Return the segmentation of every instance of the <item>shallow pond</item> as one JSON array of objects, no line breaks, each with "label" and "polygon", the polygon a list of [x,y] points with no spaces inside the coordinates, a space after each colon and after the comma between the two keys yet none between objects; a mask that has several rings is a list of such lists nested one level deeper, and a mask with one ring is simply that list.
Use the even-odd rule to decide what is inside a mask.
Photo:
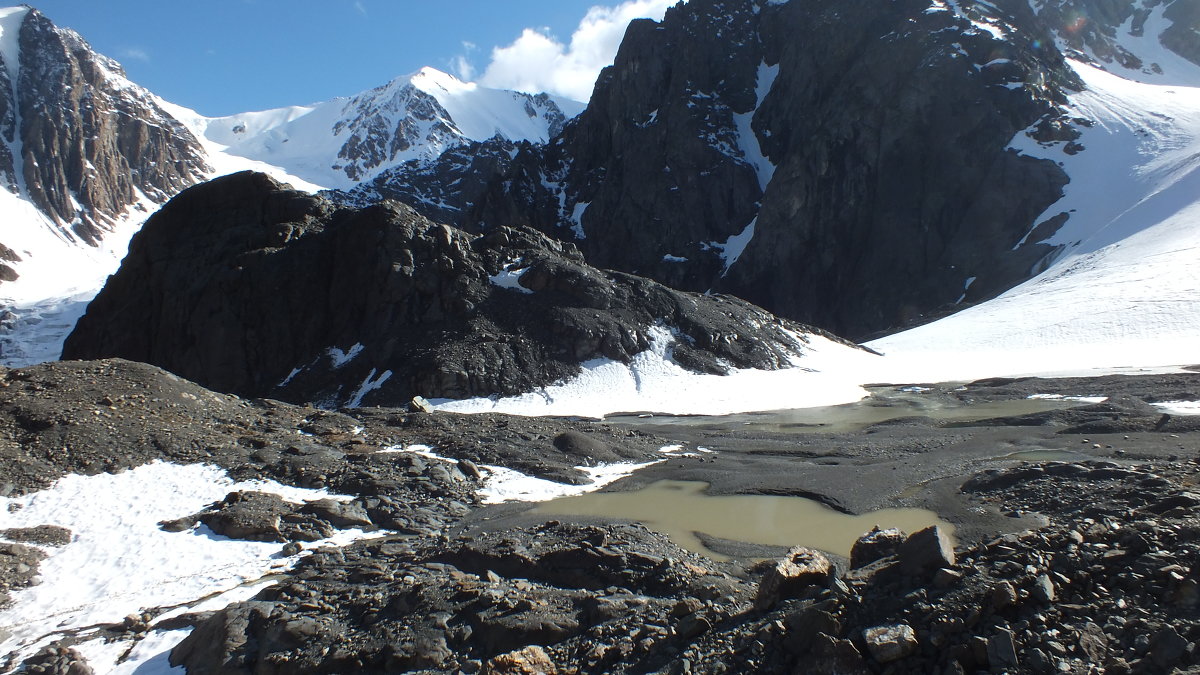
[{"label": "shallow pond", "polygon": [[886,509],[859,515],[841,513],[812,499],[790,496],[735,495],[707,495],[707,483],[690,481],[662,480],[632,492],[593,493],[550,501],[537,506],[533,512],[545,516],[586,516],[633,520],[665,534],[683,548],[712,557],[723,557],[706,548],[696,533],[703,533],[717,538],[765,545],[789,547],[802,545],[848,557],[854,540],[877,524],[882,528],[897,527],[909,533],[937,524],[952,533],[953,526],[941,520],[931,511],[910,508]]}]

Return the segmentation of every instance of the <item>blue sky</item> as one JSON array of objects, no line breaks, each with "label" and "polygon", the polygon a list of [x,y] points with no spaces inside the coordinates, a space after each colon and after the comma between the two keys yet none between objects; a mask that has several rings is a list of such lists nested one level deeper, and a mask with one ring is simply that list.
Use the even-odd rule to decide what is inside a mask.
[{"label": "blue sky", "polygon": [[599,65],[595,53],[613,52],[626,23],[635,16],[659,17],[672,0],[374,0],[212,0],[205,2],[169,0],[33,0],[29,1],[58,25],[75,29],[99,51],[121,62],[131,79],[170,101],[212,116],[309,103],[355,94],[427,65],[492,86],[544,90],[576,98],[586,98]]}]

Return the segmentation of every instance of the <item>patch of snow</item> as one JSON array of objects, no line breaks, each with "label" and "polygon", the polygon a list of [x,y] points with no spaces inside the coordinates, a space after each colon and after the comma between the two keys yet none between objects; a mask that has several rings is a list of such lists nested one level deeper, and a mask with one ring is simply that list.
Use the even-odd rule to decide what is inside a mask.
[{"label": "patch of snow", "polygon": [[740,233],[733,235],[724,242],[706,242],[703,246],[707,248],[720,250],[719,255],[724,264],[721,274],[722,278],[726,275],[733,264],[737,262],[746,247],[753,238],[757,221],[756,216]]},{"label": "patch of snow", "polygon": [[662,261],[667,262],[687,262],[689,258],[667,254],[663,256]]},{"label": "patch of snow", "polygon": [[972,284],[976,281],[977,277],[969,277],[965,282],[963,287],[963,291],[962,295],[958,298],[954,304],[959,304],[963,302],[966,298],[967,292]]},{"label": "patch of snow", "polygon": [[584,485],[571,485],[534,477],[503,467],[485,465],[480,468],[487,472],[483,487],[478,491],[484,504],[494,504],[516,501],[523,502],[539,502],[569,496],[574,496],[598,490],[641,469],[664,460],[642,463],[628,462],[574,467],[588,474],[590,482]]},{"label": "patch of snow", "polygon": [[457,463],[457,460],[438,455],[434,452],[432,447],[424,444],[412,444],[407,446],[401,445],[392,446],[378,451],[377,454],[390,453],[405,453],[418,455],[426,458],[449,463]]},{"label": "patch of snow", "polygon": [[514,290],[527,294],[532,294],[533,291],[521,285],[520,282],[521,277],[528,271],[529,267],[519,267],[523,262],[520,258],[509,263],[497,274],[489,277],[489,281],[497,287]]},{"label": "patch of snow", "polygon": [[186,671],[184,667],[171,668],[169,661],[169,652],[191,633],[191,629],[178,629],[169,631],[153,630],[139,641],[119,640],[109,642],[104,639],[93,640],[76,645],[75,649],[82,655],[94,672],[109,675],[185,675]]},{"label": "patch of snow", "polygon": [[296,376],[304,370],[304,367],[297,367],[292,370],[287,376],[276,385],[277,387],[281,387],[285,386],[291,382]]},{"label": "patch of snow", "polygon": [[770,92],[779,73],[779,65],[768,66],[764,61],[758,67],[756,83],[756,103],[754,108],[746,113],[734,114],[733,118],[737,132],[738,146],[744,161],[754,169],[760,185],[760,190],[765,192],[767,186],[773,177],[776,167],[763,153],[757,136],[752,127],[752,121],[763,101]]},{"label": "patch of snow", "polygon": [[363,399],[369,392],[380,389],[386,381],[392,376],[392,370],[385,370],[376,378],[377,369],[373,368],[347,403],[345,407],[352,408],[360,407]]},{"label": "patch of snow", "polygon": [[0,8],[0,55],[4,60],[9,80],[15,88],[18,82],[20,57],[19,36],[21,26],[29,11],[29,7],[23,6]]},{"label": "patch of snow", "polygon": [[1153,406],[1166,413],[1174,415],[1200,415],[1200,401],[1181,401],[1167,401],[1152,403]]},{"label": "patch of snow", "polygon": [[1085,396],[1079,396],[1055,394],[1034,394],[1027,397],[1027,399],[1036,400],[1056,400],[1073,401],[1093,404],[1102,403],[1108,400],[1108,397]]},{"label": "patch of snow", "polygon": [[[356,343],[347,351],[343,351],[339,348],[333,347],[327,348],[326,353],[331,361],[331,366],[335,369],[339,369],[357,357],[365,347],[360,343]],[[293,371],[288,379],[295,375],[297,371]]]},{"label": "patch of snow", "polygon": [[573,224],[571,228],[574,234],[576,239],[583,240],[587,238],[582,223],[583,216],[591,202],[577,202],[574,207],[573,211],[570,218]]},{"label": "patch of snow", "polygon": [[[10,633],[0,644],[0,651],[25,658],[63,634],[103,623],[119,623],[129,614],[152,608],[191,604],[213,594],[231,590],[292,565],[299,557],[282,557],[283,544],[239,541],[220,536],[203,526],[184,532],[164,532],[157,523],[190,515],[236,490],[271,491],[292,502],[338,497],[324,491],[295,488],[268,481],[233,482],[223,469],[206,465],[180,465],[156,462],[115,474],[65,476],[45,490],[20,497],[0,499],[0,529],[51,524],[71,529],[73,539],[65,546],[43,548],[48,555],[38,568],[42,584],[13,592],[13,604],[0,612],[0,622]],[[370,536],[358,530],[340,531],[339,542]]]},{"label": "patch of snow", "polygon": [[583,372],[569,380],[515,397],[432,401],[437,409],[456,412],[499,412],[522,415],[572,415],[598,417],[625,410],[648,410],[671,414],[720,414],[841,404],[857,401],[869,395],[858,383],[876,381],[869,375],[884,360],[817,335],[807,336],[807,343],[794,362],[803,366],[773,371],[733,370],[727,375],[698,374],[683,369],[668,356],[674,338],[666,328],[652,328],[650,349],[634,356],[628,364],[606,359],[597,359],[583,364]]}]

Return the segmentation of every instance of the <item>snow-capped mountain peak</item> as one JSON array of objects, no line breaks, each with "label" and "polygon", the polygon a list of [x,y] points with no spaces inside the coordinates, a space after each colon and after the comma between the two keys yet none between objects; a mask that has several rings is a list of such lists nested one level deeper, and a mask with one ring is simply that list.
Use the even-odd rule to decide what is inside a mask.
[{"label": "snow-capped mountain peak", "polygon": [[478,89],[478,84],[464,82],[452,75],[431,67],[426,66],[406,78],[407,82],[431,95],[436,96],[440,93],[447,94],[460,94]]},{"label": "snow-capped mountain peak", "polygon": [[194,130],[214,145],[213,151],[260,162],[299,178],[315,187],[346,189],[407,161],[432,159],[452,148],[498,135],[512,141],[545,142],[558,133],[566,121],[582,110],[584,104],[554,97],[487,88],[463,81],[437,69],[426,67],[349,98],[339,98],[320,103],[212,118],[190,114]]}]

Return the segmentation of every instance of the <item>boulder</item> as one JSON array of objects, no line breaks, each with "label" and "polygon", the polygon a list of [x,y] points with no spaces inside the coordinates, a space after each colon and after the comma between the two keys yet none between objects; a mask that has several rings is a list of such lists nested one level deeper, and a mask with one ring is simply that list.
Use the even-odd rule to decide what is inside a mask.
[{"label": "boulder", "polygon": [[485,663],[482,671],[483,675],[556,675],[558,671],[555,665],[542,647],[534,645],[512,652],[494,657]]},{"label": "boulder", "polygon": [[767,571],[760,583],[755,603],[756,608],[763,610],[768,609],[780,601],[798,597],[812,586],[823,587],[828,584],[834,573],[834,566],[824,554],[817,550],[804,547],[795,547]]},{"label": "boulder", "polygon": [[941,568],[953,567],[956,561],[953,540],[940,526],[931,526],[910,535],[900,547],[898,552],[901,569],[906,574],[912,576],[923,576],[932,573]]},{"label": "boulder", "polygon": [[907,537],[905,533],[896,528],[881,529],[877,526],[857,539],[851,549],[850,564],[851,569],[857,569],[881,559],[896,554]]}]

